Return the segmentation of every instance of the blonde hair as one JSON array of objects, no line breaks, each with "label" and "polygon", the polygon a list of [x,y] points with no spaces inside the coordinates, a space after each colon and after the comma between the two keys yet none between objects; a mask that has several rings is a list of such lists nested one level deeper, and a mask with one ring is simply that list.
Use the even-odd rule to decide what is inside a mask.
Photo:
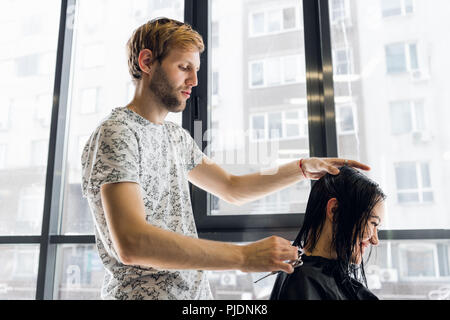
[{"label": "blonde hair", "polygon": [[132,37],[127,41],[128,65],[130,74],[135,82],[142,78],[142,72],[138,61],[140,52],[144,49],[148,49],[152,51],[153,57],[152,63],[157,60],[161,63],[168,54],[170,49],[177,47],[178,48],[190,50],[195,49],[201,53],[205,50],[202,36],[189,25],[173,19],[165,18],[158,18],[149,21],[134,31]]}]

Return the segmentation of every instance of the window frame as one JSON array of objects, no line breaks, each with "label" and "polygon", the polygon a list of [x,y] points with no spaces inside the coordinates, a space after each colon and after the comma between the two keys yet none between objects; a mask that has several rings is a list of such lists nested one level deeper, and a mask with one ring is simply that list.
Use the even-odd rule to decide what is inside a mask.
[{"label": "window frame", "polygon": [[[64,194],[63,174],[67,155],[65,151],[68,138],[69,86],[71,74],[72,44],[74,40],[74,29],[72,25],[76,18],[78,0],[62,0],[61,4],[51,120],[42,224],[41,234],[36,235],[0,236],[0,245],[39,245],[39,257],[36,287],[36,300],[52,300],[55,292],[56,261],[58,246],[65,244],[96,244],[95,235],[64,235],[60,234],[61,212],[60,208]],[[334,101],[332,57],[328,0],[303,0],[303,25],[298,31],[304,30],[305,42],[308,124],[308,132],[311,156],[320,157],[337,157],[337,145],[336,118]],[[302,224],[304,213],[227,216],[209,216],[209,196],[202,190],[190,184],[191,198],[199,236],[206,239],[235,242],[254,241],[272,235],[276,235],[293,240]],[[201,62],[205,67],[199,71],[199,86],[194,89],[188,107],[183,113],[183,127],[193,135],[195,128],[201,128],[202,134],[208,129],[208,113],[207,109],[208,93],[208,34],[210,11],[209,2],[202,0],[185,0],[185,22],[190,24],[203,35],[207,49],[201,56]],[[426,230],[380,230],[379,235],[380,240],[427,240],[450,239],[450,230],[436,229]],[[194,140],[204,150],[207,141],[202,141],[202,136],[194,136]],[[319,73],[320,77],[311,76]],[[311,97],[322,97],[315,100]]]}]

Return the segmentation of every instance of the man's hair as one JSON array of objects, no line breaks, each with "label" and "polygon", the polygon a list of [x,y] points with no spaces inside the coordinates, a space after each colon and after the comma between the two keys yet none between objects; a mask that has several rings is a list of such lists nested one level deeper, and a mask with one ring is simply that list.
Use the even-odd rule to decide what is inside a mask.
[{"label": "man's hair", "polygon": [[354,250],[360,247],[359,240],[363,235],[373,209],[377,203],[386,199],[385,195],[379,185],[357,170],[350,167],[345,166],[340,168],[340,173],[336,175],[327,174],[314,183],[310,193],[302,227],[293,244],[295,246],[301,246],[311,252],[316,246],[325,222],[328,201],[333,198],[337,198],[337,208],[333,211],[332,246],[336,251],[338,263],[341,271],[357,280],[362,280],[367,287],[363,260],[358,268],[351,261]]},{"label": "man's hair", "polygon": [[204,44],[201,35],[193,29],[190,25],[173,19],[165,18],[158,18],[149,21],[138,28],[134,31],[132,37],[127,41],[128,61],[129,71],[132,77],[135,82],[142,78],[142,72],[138,61],[140,52],[144,49],[148,49],[152,51],[153,57],[152,63],[157,60],[161,63],[168,54],[171,49],[176,48],[191,50],[198,50],[201,54],[204,50]]}]

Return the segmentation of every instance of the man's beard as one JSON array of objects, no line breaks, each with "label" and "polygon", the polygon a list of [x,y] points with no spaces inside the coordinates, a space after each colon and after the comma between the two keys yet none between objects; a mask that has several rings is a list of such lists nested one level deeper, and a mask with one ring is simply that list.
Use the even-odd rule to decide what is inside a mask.
[{"label": "man's beard", "polygon": [[184,87],[180,87],[179,89],[173,87],[169,81],[166,74],[162,69],[161,66],[156,66],[156,68],[153,77],[149,86],[149,88],[159,99],[163,105],[170,112],[180,112],[184,110],[186,105],[186,101],[182,101],[177,97],[176,93],[182,91]]}]

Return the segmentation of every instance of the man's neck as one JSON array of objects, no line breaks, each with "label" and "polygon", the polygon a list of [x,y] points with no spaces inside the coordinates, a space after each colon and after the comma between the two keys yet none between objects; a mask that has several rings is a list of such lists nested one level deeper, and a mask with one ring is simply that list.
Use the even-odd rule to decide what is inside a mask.
[{"label": "man's neck", "polygon": [[137,88],[135,95],[133,99],[126,107],[138,114],[142,117],[153,123],[158,124],[163,124],[166,117],[168,113],[168,109],[164,108],[155,96],[148,92],[146,94],[142,94],[140,88]]}]

